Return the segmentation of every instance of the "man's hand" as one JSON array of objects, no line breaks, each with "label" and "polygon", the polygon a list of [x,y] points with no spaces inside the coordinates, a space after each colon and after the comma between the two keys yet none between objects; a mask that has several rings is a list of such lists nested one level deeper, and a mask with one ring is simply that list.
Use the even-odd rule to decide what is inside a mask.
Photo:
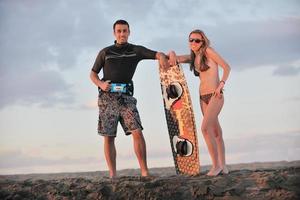
[{"label": "man's hand", "polygon": [[175,52],[174,51],[170,51],[172,52],[169,52],[169,64],[172,66],[177,64],[177,57]]},{"label": "man's hand", "polygon": [[105,81],[101,81],[99,78],[98,74],[93,71],[91,71],[90,74],[90,78],[94,84],[102,90],[105,91],[109,91],[111,87],[110,82],[110,80]]},{"label": "man's hand", "polygon": [[102,91],[104,91],[108,92],[111,88],[111,84],[109,83],[112,81],[108,80],[106,81],[101,81],[99,85],[99,87],[100,87]]},{"label": "man's hand", "polygon": [[157,59],[159,60],[159,64],[161,65],[164,70],[166,70],[170,67],[166,56],[164,53],[159,52],[158,54],[157,52]]}]

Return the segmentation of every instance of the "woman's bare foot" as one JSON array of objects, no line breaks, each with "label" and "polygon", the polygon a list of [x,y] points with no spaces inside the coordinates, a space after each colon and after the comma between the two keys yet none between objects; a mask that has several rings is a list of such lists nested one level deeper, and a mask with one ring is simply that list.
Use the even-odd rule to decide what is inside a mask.
[{"label": "woman's bare foot", "polygon": [[222,171],[222,168],[220,167],[213,167],[207,174],[207,176],[215,176],[219,175]]},{"label": "woman's bare foot", "polygon": [[229,168],[228,170],[227,166],[224,166],[222,169],[222,174],[229,174]]}]

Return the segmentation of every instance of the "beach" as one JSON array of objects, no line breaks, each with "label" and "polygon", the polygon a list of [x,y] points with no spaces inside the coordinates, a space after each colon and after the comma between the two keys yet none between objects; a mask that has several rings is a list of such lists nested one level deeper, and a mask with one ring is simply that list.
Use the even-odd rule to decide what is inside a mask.
[{"label": "beach", "polygon": [[102,199],[148,199],[153,200],[166,199],[170,200],[193,199],[276,199],[300,199],[300,161],[294,161],[290,162],[283,161],[279,162],[266,162],[237,164],[229,165],[230,173],[213,177],[206,176],[205,174],[210,166],[205,166],[201,167],[201,174],[197,176],[176,175],[174,167],[158,168],[150,168],[151,177],[139,177],[139,169],[127,169],[118,171],[118,177],[112,181],[108,176],[108,172],[104,171],[71,173],[40,174],[10,175],[0,175],[0,199]]}]

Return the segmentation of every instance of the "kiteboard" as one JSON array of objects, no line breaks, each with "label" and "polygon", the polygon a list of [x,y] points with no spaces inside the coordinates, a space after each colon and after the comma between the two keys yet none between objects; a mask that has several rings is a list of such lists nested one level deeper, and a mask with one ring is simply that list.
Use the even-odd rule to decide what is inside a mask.
[{"label": "kiteboard", "polygon": [[165,113],[167,124],[170,141],[176,172],[178,174],[196,175],[200,173],[200,167],[197,134],[194,115],[191,99],[187,84],[181,64],[178,64],[165,69],[161,65],[159,68],[161,87]]}]

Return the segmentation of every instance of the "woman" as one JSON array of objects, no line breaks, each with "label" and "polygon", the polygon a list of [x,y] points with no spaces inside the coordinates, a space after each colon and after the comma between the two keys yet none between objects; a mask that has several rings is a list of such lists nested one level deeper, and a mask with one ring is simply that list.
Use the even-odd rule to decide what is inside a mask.
[{"label": "woman", "polygon": [[[218,116],[224,104],[223,89],[230,72],[230,67],[222,57],[213,49],[209,45],[210,43],[202,30],[194,30],[189,35],[189,46],[191,50],[191,55],[176,55],[174,51],[169,52],[169,61],[171,66],[177,63],[190,63],[190,68],[196,76],[199,76],[200,80],[200,86],[199,90],[200,94],[200,104],[203,116],[203,119],[201,128],[212,162],[212,167],[206,175],[215,176],[221,173],[228,174],[230,170],[226,167],[225,156],[225,149],[221,127],[219,123]],[[221,81],[219,77],[218,65],[223,68],[223,75]]]}]

